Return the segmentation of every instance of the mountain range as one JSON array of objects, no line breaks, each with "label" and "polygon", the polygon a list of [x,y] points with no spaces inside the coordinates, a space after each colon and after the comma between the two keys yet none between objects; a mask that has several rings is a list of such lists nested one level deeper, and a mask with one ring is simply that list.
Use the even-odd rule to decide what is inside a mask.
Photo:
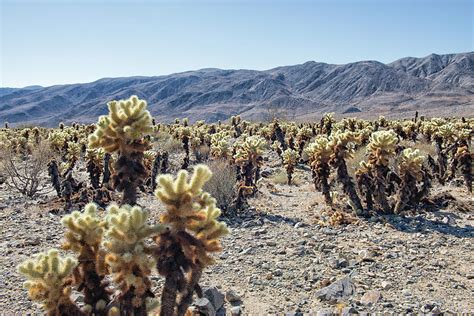
[{"label": "mountain range", "polygon": [[97,117],[108,112],[106,104],[110,100],[128,98],[131,94],[147,100],[150,112],[159,121],[170,121],[176,118],[188,117],[192,121],[204,119],[208,122],[227,119],[230,115],[240,114],[244,119],[265,120],[277,116],[285,119],[300,120],[318,119],[324,112],[334,112],[340,116],[356,116],[360,118],[372,118],[382,115],[389,117],[411,117],[416,110],[422,115],[464,115],[469,116],[474,114],[474,52],[440,55],[434,54],[421,58],[408,57],[386,64],[375,61],[363,61],[340,65],[321,63],[312,61],[297,65],[279,67],[265,71],[245,70],[204,69],[162,76],[144,77],[104,78],[91,83],[59,85],[47,87],[33,86],[19,89],[13,88],[0,88],[0,122],[6,121],[14,125],[33,125],[54,126],[61,122],[68,123],[72,122],[89,123],[97,121]]}]

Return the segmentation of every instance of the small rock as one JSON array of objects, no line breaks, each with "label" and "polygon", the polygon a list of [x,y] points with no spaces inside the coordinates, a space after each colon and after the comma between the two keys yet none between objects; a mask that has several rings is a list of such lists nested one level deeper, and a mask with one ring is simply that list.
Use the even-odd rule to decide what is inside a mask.
[{"label": "small rock", "polygon": [[231,303],[241,301],[241,298],[234,290],[230,290],[226,292],[225,297],[226,300]]},{"label": "small rock", "polygon": [[224,302],[224,294],[223,294],[217,289],[218,288],[215,286],[203,289],[203,293],[204,297],[208,299],[211,303],[216,311],[220,309],[223,306]]},{"label": "small rock", "polygon": [[376,304],[379,300],[381,296],[380,292],[375,290],[371,290],[371,291],[366,292],[362,297],[360,301],[362,305],[369,305],[371,306]]},{"label": "small rock", "polygon": [[343,308],[341,312],[341,316],[347,316],[351,315],[358,314],[358,312],[355,308],[351,307],[347,307]]},{"label": "small rock", "polygon": [[197,311],[203,315],[208,316],[216,316],[216,311],[214,308],[213,304],[206,298],[200,298],[196,300],[193,305]]},{"label": "small rock", "polygon": [[391,288],[392,288],[392,283],[388,281],[382,281],[381,284],[382,289],[387,290]]},{"label": "small rock", "polygon": [[231,307],[230,311],[232,316],[240,316],[242,314],[242,310],[240,306],[235,306]]},{"label": "small rock", "polygon": [[283,275],[283,273],[281,269],[277,269],[273,272],[273,276],[278,276],[276,277],[281,276]]},{"label": "small rock", "polygon": [[352,296],[355,292],[355,286],[352,280],[349,276],[348,276],[336,281],[329,285],[323,288],[316,292],[316,297],[322,300],[333,301],[339,301],[344,300]]}]

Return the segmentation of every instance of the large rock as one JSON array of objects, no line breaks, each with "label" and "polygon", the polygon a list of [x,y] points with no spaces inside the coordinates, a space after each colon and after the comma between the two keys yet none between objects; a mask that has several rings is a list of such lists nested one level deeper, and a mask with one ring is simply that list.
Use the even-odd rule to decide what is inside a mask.
[{"label": "large rock", "polygon": [[224,302],[224,294],[223,294],[217,289],[218,288],[214,286],[212,287],[205,288],[204,287],[203,292],[204,297],[208,299],[211,303],[216,311],[220,309],[223,306]]},{"label": "large rock", "polygon": [[319,299],[331,302],[337,302],[341,301],[346,300],[350,297],[355,293],[355,286],[352,279],[348,276],[336,281],[329,285],[319,290],[316,295]]}]

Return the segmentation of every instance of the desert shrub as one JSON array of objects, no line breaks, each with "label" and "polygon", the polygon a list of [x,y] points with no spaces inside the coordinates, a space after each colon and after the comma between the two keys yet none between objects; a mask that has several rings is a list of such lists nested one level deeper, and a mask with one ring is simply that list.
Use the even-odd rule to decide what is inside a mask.
[{"label": "desert shrub", "polygon": [[237,180],[236,170],[234,166],[229,165],[227,161],[223,160],[213,160],[208,162],[208,165],[211,170],[213,174],[212,178],[205,184],[203,189],[214,197],[217,201],[217,205],[223,212],[225,214],[229,213],[232,209],[232,205],[235,198],[236,191],[235,187]]},{"label": "desert shrub", "polygon": [[176,152],[181,151],[183,147],[182,142],[178,139],[174,138],[172,135],[167,132],[159,132],[157,136],[156,137],[157,140],[156,145],[159,151],[165,151],[169,153],[173,153]]},{"label": "desert shrub", "polygon": [[288,178],[287,173],[283,170],[279,169],[272,175],[271,180],[274,184],[278,184],[282,185],[287,184],[288,180]]},{"label": "desert shrub", "polygon": [[9,187],[14,189],[24,195],[31,197],[35,196],[37,194],[45,194],[52,190],[44,176],[47,171],[47,166],[50,160],[54,156],[48,144],[43,142],[33,148],[30,155],[20,157],[16,154],[13,149],[7,147],[3,147],[0,152],[1,157],[0,162],[0,174],[3,174],[6,178],[5,182]]}]

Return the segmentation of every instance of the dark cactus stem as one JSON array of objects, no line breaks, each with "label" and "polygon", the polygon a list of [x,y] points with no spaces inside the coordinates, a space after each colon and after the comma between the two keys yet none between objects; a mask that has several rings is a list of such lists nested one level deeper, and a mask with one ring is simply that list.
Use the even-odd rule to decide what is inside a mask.
[{"label": "dark cactus stem", "polygon": [[397,214],[401,213],[409,204],[409,201],[413,203],[412,198],[418,194],[418,190],[416,184],[416,178],[409,173],[406,173],[402,179],[394,210],[394,213]]},{"label": "dark cactus stem", "polygon": [[287,184],[290,185],[292,184],[292,174],[294,170],[294,167],[290,165],[289,164],[286,168],[287,176]]},{"label": "dark cactus stem", "polygon": [[276,138],[280,143],[283,152],[284,151],[288,148],[287,147],[285,140],[284,134],[281,128],[278,123],[275,124],[274,133]]},{"label": "dark cactus stem", "polygon": [[104,280],[104,276],[100,276],[97,272],[96,266],[97,254],[95,250],[88,247],[83,247],[83,250],[78,258],[79,264],[75,269],[73,273],[73,277],[79,291],[83,291],[84,295],[84,302],[92,307],[92,315],[104,316],[107,315],[106,310],[96,310],[96,304],[101,300],[108,304],[110,300],[109,293],[107,290],[108,282]]},{"label": "dark cactus stem", "polygon": [[192,302],[193,295],[195,291],[198,286],[199,281],[202,275],[203,267],[198,263],[193,266],[191,272],[191,276],[178,304],[177,308],[178,312],[178,315],[185,315],[188,309]]},{"label": "dark cactus stem", "polygon": [[61,197],[61,185],[58,168],[57,163],[55,160],[52,160],[48,165],[48,172],[51,179],[51,182],[56,192],[58,197]]},{"label": "dark cactus stem", "polygon": [[342,151],[337,150],[334,165],[337,170],[337,180],[343,184],[343,191],[346,193],[356,209],[356,212],[363,212],[363,208],[359,197],[356,191],[354,183],[349,175],[347,170],[347,166],[343,157],[342,156]]},{"label": "dark cactus stem", "polygon": [[187,136],[183,136],[182,141],[183,144],[183,148],[185,152],[185,157],[189,162],[189,156],[190,152],[189,145],[189,137]]},{"label": "dark cactus stem", "polygon": [[98,166],[92,159],[87,162],[87,170],[89,174],[89,177],[91,184],[94,189],[96,189],[100,187],[100,175],[101,171],[99,166]]},{"label": "dark cactus stem", "polygon": [[315,170],[312,170],[312,175],[314,184],[317,191],[321,191],[327,205],[332,206],[332,199],[330,193],[330,187],[328,181],[330,170],[329,165],[325,164],[318,163],[315,167]]},{"label": "dark cactus stem", "polygon": [[414,123],[418,122],[417,121],[418,117],[419,114],[418,111],[415,112]]},{"label": "dark cactus stem", "polygon": [[293,150],[295,149],[294,137],[292,136],[290,136],[288,140],[288,147]]},{"label": "dark cactus stem", "polygon": [[110,164],[111,155],[110,153],[106,153],[104,157],[104,166],[102,183],[102,187],[104,187],[104,185],[108,185],[110,178],[111,174],[110,169],[109,163]]},{"label": "dark cactus stem", "polygon": [[162,153],[161,168],[161,170],[160,170],[162,174],[168,173],[169,165],[168,157],[169,157],[168,151],[167,153],[166,151]]},{"label": "dark cactus stem", "polygon": [[67,211],[71,210],[71,209],[73,205],[72,204],[71,198],[74,191],[75,184],[70,171],[65,177],[61,184],[61,193],[62,199],[63,197],[65,201],[65,205],[64,210]]},{"label": "dark cactus stem", "polygon": [[391,213],[391,208],[388,202],[387,197],[386,179],[388,168],[384,166],[375,166],[375,187],[374,194],[375,200],[384,213]]},{"label": "dark cactus stem", "polygon": [[435,148],[437,155],[437,159],[438,169],[437,178],[440,183],[440,184],[444,185],[445,184],[445,180],[447,167],[447,157],[445,151],[443,150],[442,143],[443,141],[441,137],[435,137]]},{"label": "dark cactus stem", "polygon": [[137,188],[142,184],[142,180],[146,177],[146,169],[143,163],[143,152],[137,151],[126,155],[120,155],[115,165],[115,172],[112,179],[114,188],[121,192],[122,192],[122,200],[121,204],[135,205],[137,200]]},{"label": "dark cactus stem", "polygon": [[157,185],[156,180],[159,170],[161,162],[161,153],[157,153],[157,154],[153,162],[153,164],[151,176],[151,187],[152,191],[155,191]]},{"label": "dark cactus stem", "polygon": [[357,184],[359,188],[360,192],[364,194],[367,212],[373,210],[374,205],[373,200],[373,187],[372,178],[369,174],[364,172],[364,173],[359,174],[357,177]]},{"label": "dark cactus stem", "polygon": [[470,153],[467,145],[467,141],[463,140],[460,147],[464,147],[465,148],[464,152],[459,155],[458,159],[460,167],[460,170],[463,176],[464,182],[469,192],[472,193],[472,177],[473,179],[472,170],[472,163],[473,157],[471,153]]}]

